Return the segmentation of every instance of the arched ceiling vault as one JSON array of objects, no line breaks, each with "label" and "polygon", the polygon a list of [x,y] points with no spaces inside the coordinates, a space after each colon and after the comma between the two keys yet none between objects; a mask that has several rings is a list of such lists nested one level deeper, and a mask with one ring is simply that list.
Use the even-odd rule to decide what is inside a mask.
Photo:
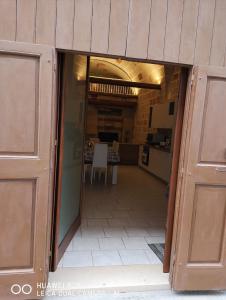
[{"label": "arched ceiling vault", "polygon": [[105,58],[99,57],[91,57],[90,62],[90,74],[91,76],[120,79],[131,81],[150,83],[161,84],[164,77],[164,66],[161,65],[129,61],[118,59]]}]

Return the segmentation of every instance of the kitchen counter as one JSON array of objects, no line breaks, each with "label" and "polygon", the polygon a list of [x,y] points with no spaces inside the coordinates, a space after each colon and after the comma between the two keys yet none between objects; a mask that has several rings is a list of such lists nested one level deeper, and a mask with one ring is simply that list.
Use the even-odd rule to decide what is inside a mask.
[{"label": "kitchen counter", "polygon": [[163,147],[149,146],[149,158],[148,165],[143,164],[142,159],[143,149],[143,145],[141,145],[139,151],[139,166],[160,179],[165,182],[169,184],[171,169],[171,161],[172,157],[171,152]]},{"label": "kitchen counter", "polygon": [[170,147],[167,147],[155,145],[150,145],[150,148],[153,148],[158,150],[161,151],[170,153]]},{"label": "kitchen counter", "polygon": [[120,143],[119,146],[120,164],[127,165],[136,165],[138,164],[139,154],[139,146],[138,144],[124,143]]}]

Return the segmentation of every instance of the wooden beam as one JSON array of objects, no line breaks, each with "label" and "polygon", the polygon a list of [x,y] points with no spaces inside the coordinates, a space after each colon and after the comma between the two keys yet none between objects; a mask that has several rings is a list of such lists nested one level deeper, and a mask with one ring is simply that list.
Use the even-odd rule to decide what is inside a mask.
[{"label": "wooden beam", "polygon": [[98,96],[109,97],[117,98],[126,99],[133,99],[138,100],[138,96],[136,95],[127,95],[123,94],[107,93],[103,92],[89,91],[89,95],[94,97],[94,98]]},{"label": "wooden beam", "polygon": [[122,80],[112,79],[103,78],[91,76],[89,78],[89,82],[92,83],[102,84],[120,86],[133,87],[137,88],[148,89],[155,89],[160,90],[162,85],[158,84],[145,83],[139,82],[135,82]]},{"label": "wooden beam", "polygon": [[92,99],[88,99],[88,103],[93,105],[108,106],[126,107],[136,107],[137,105],[137,103],[136,102],[126,101],[120,101],[106,100],[108,99],[104,100]]}]

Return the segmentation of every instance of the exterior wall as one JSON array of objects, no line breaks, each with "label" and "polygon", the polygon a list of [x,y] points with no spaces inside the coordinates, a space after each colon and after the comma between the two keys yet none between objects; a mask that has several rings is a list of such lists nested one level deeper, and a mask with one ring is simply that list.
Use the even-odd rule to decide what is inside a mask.
[{"label": "exterior wall", "polygon": [[7,40],[50,45],[57,48],[68,49],[112,55],[118,55],[124,57],[146,59],[187,64],[225,66],[226,64],[225,58],[226,38],[225,32],[226,24],[226,0],[95,0],[0,0],[0,40]]}]

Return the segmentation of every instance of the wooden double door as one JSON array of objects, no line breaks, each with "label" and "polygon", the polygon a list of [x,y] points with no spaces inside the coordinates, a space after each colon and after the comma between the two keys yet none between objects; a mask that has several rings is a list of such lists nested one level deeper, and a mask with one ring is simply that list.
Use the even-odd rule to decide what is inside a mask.
[{"label": "wooden double door", "polygon": [[[50,47],[10,42],[0,42],[0,218],[1,232],[0,255],[0,299],[14,298],[29,299],[41,298],[41,288],[37,283],[46,283],[48,279],[52,214],[55,141],[56,108],[55,77],[55,50]],[[190,76],[186,102],[177,189],[170,277],[173,290],[199,290],[226,289],[226,166],[226,72],[225,68],[198,67],[193,69],[193,76]]]}]

